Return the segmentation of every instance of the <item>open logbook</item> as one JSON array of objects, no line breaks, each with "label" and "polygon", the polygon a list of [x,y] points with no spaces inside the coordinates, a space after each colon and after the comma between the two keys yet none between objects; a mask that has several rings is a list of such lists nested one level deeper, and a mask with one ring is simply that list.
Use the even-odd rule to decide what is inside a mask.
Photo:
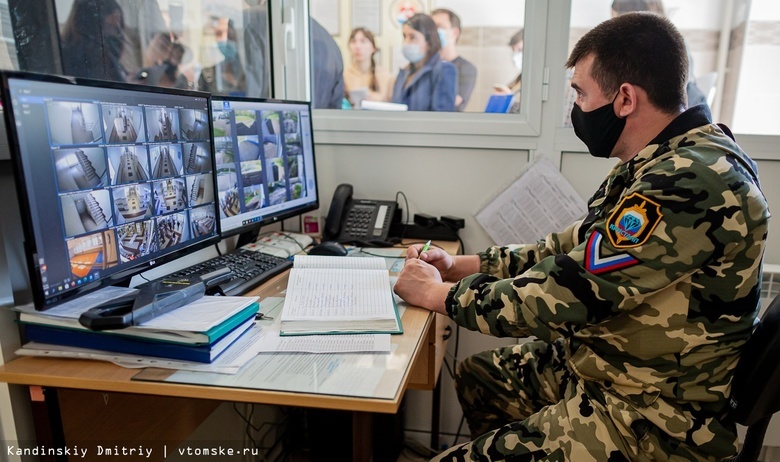
[{"label": "open logbook", "polygon": [[344,333],[401,333],[402,329],[391,289],[388,271],[382,258],[356,257],[339,257],[296,255],[293,268],[290,272],[281,320],[281,335],[333,334]]}]

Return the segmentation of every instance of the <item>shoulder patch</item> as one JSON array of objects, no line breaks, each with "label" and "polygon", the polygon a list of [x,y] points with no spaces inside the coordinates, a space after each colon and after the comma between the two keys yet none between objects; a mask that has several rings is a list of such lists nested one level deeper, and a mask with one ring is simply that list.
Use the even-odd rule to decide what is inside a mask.
[{"label": "shoulder patch", "polygon": [[606,226],[606,231],[611,244],[616,248],[630,248],[639,246],[645,243],[662,218],[661,206],[637,192],[623,198],[607,221]]},{"label": "shoulder patch", "polygon": [[603,238],[602,234],[598,231],[594,231],[588,239],[586,247],[585,258],[585,270],[593,274],[597,275],[627,268],[639,264],[640,261],[627,253],[621,253],[607,257],[601,256],[601,246]]}]

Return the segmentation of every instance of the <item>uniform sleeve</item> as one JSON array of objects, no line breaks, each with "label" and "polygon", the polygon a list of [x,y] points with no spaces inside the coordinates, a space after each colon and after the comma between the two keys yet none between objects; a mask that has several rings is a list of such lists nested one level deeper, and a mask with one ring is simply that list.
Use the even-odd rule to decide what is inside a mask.
[{"label": "uniform sleeve", "polygon": [[[736,196],[715,171],[703,165],[688,165],[687,161],[677,159],[663,162],[637,180],[621,197],[620,202],[591,225],[584,235],[585,239],[566,253],[538,252],[536,260],[522,255],[516,258],[518,270],[522,268],[521,261],[526,261],[527,270],[512,278],[502,278],[508,271],[471,275],[453,286],[446,301],[447,312],[461,326],[496,336],[536,336],[547,341],[570,336],[583,326],[597,323],[617,313],[630,310],[642,303],[644,297],[675,282],[712,263],[711,268],[726,255],[754,245],[761,237],[750,232],[751,217],[746,217],[744,199]],[[502,265],[509,267],[514,263],[508,257]]]},{"label": "uniform sleeve", "polygon": [[455,102],[458,85],[458,78],[455,66],[447,62],[440,62],[441,69],[437,80],[433,82],[433,92],[431,106],[431,110],[436,111],[447,111],[451,112],[455,111]]},{"label": "uniform sleeve", "polygon": [[500,246],[494,246],[479,254],[481,261],[481,272],[501,278],[509,278],[518,276],[529,269],[535,264],[552,255],[557,255],[571,251],[577,244],[577,234],[582,222],[578,220],[560,233],[552,233],[535,244]]}]

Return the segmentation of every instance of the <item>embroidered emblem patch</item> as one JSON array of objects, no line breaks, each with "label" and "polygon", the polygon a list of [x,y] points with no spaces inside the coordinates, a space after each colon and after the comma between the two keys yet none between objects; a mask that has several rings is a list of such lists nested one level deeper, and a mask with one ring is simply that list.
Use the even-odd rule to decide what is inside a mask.
[{"label": "embroidered emblem patch", "polygon": [[622,253],[606,257],[602,257],[601,252],[601,244],[603,240],[603,236],[599,231],[595,231],[589,236],[585,251],[585,270],[591,273],[597,275],[623,269],[637,264],[641,261],[626,253]]},{"label": "embroidered emblem patch", "polygon": [[662,219],[661,206],[638,193],[634,193],[623,199],[606,222],[607,234],[610,241],[615,248],[630,248],[639,246],[645,243],[655,228]]}]

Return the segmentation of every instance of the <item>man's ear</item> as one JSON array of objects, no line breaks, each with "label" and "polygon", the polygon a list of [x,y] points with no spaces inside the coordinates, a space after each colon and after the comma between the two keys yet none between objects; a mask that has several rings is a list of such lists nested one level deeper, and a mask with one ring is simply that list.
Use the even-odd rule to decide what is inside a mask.
[{"label": "man's ear", "polygon": [[624,118],[631,114],[637,110],[638,96],[638,89],[635,85],[624,83],[620,87],[616,100],[618,103],[618,117]]},{"label": "man's ear", "polygon": [[452,31],[453,31],[454,39],[455,43],[457,44],[459,40],[459,37],[461,32],[460,28],[453,28]]}]

